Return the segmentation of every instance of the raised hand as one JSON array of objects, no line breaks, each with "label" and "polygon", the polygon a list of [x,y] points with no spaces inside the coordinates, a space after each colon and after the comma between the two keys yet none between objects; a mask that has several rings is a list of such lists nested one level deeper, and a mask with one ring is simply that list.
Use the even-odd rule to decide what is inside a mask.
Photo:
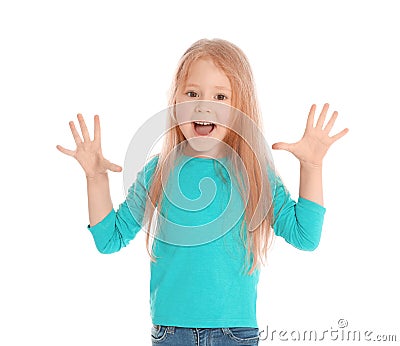
[{"label": "raised hand", "polygon": [[323,128],[329,106],[329,104],[325,103],[323,108],[315,126],[314,125],[314,118],[316,106],[315,104],[312,105],[309,113],[305,131],[301,140],[295,143],[289,143],[281,142],[273,144],[272,149],[289,151],[299,159],[301,164],[308,165],[315,167],[319,167],[322,166],[322,162],[325,155],[332,144],[343,136],[348,132],[347,128],[332,136],[328,136],[338,116],[338,111],[334,111],[331,117],[324,128]]},{"label": "raised hand", "polygon": [[122,172],[122,167],[112,163],[104,158],[101,149],[101,139],[100,122],[98,114],[94,116],[94,137],[93,142],[90,138],[89,133],[82,115],[78,114],[77,116],[82,134],[83,140],[76,129],[73,121],[69,121],[69,125],[76,144],[76,150],[70,150],[58,145],[56,146],[58,150],[67,155],[73,157],[77,160],[84,170],[87,178],[94,178],[100,174],[104,174],[108,170],[116,172]]}]

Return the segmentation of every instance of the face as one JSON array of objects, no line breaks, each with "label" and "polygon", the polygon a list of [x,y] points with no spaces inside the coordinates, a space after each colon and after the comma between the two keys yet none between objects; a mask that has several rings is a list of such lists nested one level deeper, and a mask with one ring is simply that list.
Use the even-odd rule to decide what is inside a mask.
[{"label": "face", "polygon": [[189,145],[186,146],[185,153],[191,156],[219,157],[223,156],[224,143],[221,143],[225,137],[228,131],[226,126],[230,109],[232,94],[230,81],[223,71],[216,66],[211,59],[206,59],[202,58],[192,63],[185,83],[179,88],[176,98],[176,116],[180,129],[184,135]]}]

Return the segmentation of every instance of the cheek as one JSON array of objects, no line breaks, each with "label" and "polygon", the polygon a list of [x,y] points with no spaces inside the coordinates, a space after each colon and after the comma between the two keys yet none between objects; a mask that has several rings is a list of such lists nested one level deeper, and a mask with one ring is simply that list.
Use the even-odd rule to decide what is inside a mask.
[{"label": "cheek", "polygon": [[221,139],[225,138],[226,137],[228,133],[228,129],[226,127],[220,126],[219,129],[219,134],[221,135]]},{"label": "cheek", "polygon": [[181,130],[185,137],[188,137],[192,135],[192,124],[190,123],[187,123],[179,125],[180,130]]},{"label": "cheek", "polygon": [[196,104],[193,102],[186,102],[184,103],[180,103],[176,104],[175,109],[175,111],[176,121],[183,126],[187,124],[187,122],[191,121],[191,116],[194,112],[194,111]]},{"label": "cheek", "polygon": [[215,131],[213,131],[212,137],[216,138],[220,140],[224,140],[228,133],[228,129],[226,127],[219,125],[221,126],[217,126],[217,130]]},{"label": "cheek", "polygon": [[185,101],[182,97],[177,95],[175,99],[176,104],[177,103],[180,103],[184,101]]}]

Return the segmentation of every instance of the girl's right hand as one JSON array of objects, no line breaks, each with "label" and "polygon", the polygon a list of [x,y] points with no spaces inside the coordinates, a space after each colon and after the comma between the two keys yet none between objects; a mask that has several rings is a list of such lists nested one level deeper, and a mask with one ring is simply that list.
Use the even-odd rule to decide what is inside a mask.
[{"label": "girl's right hand", "polygon": [[94,139],[91,141],[88,130],[82,115],[78,114],[77,116],[83,136],[83,142],[76,129],[73,121],[68,122],[77,147],[75,150],[70,150],[58,145],[56,146],[58,150],[67,155],[73,157],[77,160],[84,170],[87,178],[91,179],[97,177],[98,175],[105,174],[108,170],[116,172],[122,172],[122,167],[112,163],[104,158],[102,154],[101,146],[100,123],[98,114],[94,116]]}]

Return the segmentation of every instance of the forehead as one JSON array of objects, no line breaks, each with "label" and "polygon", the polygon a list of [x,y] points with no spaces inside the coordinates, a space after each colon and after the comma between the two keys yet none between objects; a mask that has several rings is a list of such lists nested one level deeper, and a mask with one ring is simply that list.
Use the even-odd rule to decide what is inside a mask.
[{"label": "forehead", "polygon": [[230,81],[228,77],[222,69],[217,66],[211,58],[201,58],[192,62],[189,67],[186,75],[185,84],[190,84],[215,85],[227,87],[230,87]]}]

